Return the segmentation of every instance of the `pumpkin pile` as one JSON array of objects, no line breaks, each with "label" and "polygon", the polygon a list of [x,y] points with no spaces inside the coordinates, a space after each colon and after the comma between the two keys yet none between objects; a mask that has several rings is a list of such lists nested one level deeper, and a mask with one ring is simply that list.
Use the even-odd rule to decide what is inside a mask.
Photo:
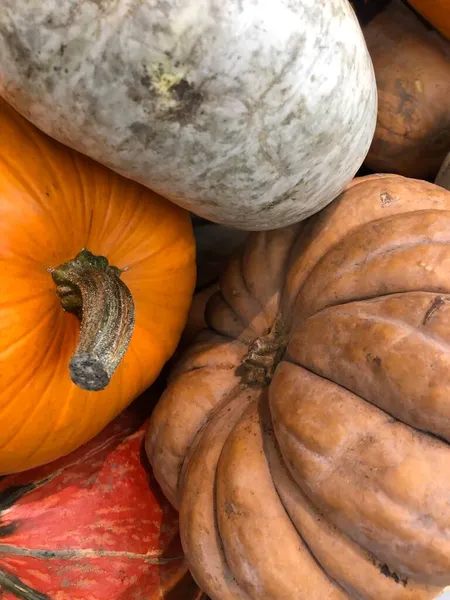
[{"label": "pumpkin pile", "polygon": [[0,578],[0,599],[13,600],[450,600],[450,564],[450,0],[170,0],[41,0],[2,0],[0,12]]}]

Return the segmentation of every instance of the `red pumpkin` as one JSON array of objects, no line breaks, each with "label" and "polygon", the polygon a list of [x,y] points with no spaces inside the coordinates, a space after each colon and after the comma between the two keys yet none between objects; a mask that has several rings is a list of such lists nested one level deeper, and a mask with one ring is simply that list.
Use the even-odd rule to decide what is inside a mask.
[{"label": "red pumpkin", "polygon": [[93,440],[75,452],[49,465],[16,475],[4,477],[0,483],[0,600],[132,600],[192,600],[200,598],[201,594],[188,572],[178,537],[178,516],[162,495],[141,449],[145,430],[135,413],[128,411],[121,415]]}]

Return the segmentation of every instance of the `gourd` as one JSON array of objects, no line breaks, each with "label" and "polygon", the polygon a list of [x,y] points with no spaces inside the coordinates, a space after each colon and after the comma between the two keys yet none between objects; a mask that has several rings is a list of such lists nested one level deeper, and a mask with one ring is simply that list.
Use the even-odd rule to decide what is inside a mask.
[{"label": "gourd", "polygon": [[435,598],[450,581],[450,444],[450,280],[450,192],[433,184],[394,175],[372,175],[355,179],[332,204],[308,220],[289,228],[250,234],[245,250],[231,261],[205,311],[206,327],[174,368],[167,387],[150,418],[145,450],[166,498],[180,511],[180,534],[186,558],[195,580],[212,600],[289,599],[423,600]]},{"label": "gourd", "polygon": [[375,71],[378,90],[378,108],[377,125],[371,147],[366,159],[366,165],[375,172],[392,172],[411,177],[433,180],[450,147],[450,105],[448,101],[450,93],[450,42],[426,27],[412,11],[399,0],[392,0],[363,30]]},{"label": "gourd", "polygon": [[0,587],[2,600],[140,600],[144,597],[150,600],[199,600],[201,594],[188,572],[179,540],[177,515],[163,496],[141,453],[145,427],[137,413],[129,410],[120,415],[95,438],[75,452],[51,464],[23,473],[4,477],[0,483]]},{"label": "gourd", "polygon": [[43,131],[205,218],[245,230],[274,229],[302,220],[334,199],[361,166],[372,139],[376,117],[376,88],[372,66],[359,24],[347,0],[308,1],[304,0],[175,0],[168,2],[113,0],[39,0],[2,0],[0,19],[0,94]]},{"label": "gourd", "polygon": [[428,0],[408,0],[408,3],[416,10],[445,36],[450,39],[450,0],[434,0],[431,2]]},{"label": "gourd", "polygon": [[186,321],[195,282],[195,247],[189,214],[143,187],[120,176],[52,140],[29,123],[4,101],[0,101],[0,261],[1,280],[0,309],[0,474],[24,470],[55,459],[70,452],[93,437],[137,396],[153,382],[177,345]]}]

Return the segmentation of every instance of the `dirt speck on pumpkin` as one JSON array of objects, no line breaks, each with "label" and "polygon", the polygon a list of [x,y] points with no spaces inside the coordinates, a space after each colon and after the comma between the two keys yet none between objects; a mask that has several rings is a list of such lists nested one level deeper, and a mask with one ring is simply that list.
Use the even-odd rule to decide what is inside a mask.
[{"label": "dirt speck on pumpkin", "polygon": [[370,362],[374,362],[377,367],[381,367],[382,365],[382,359],[378,356],[374,356],[370,353],[369,352],[366,356],[367,361]]},{"label": "dirt speck on pumpkin", "polygon": [[381,574],[387,577],[392,579],[396,582],[394,583],[400,584],[404,586],[406,586],[408,582],[407,578],[402,577],[396,574],[395,572],[391,571],[387,565],[383,563],[378,565]]},{"label": "dirt speck on pumpkin", "polygon": [[226,502],[224,505],[224,511],[226,515],[228,518],[232,518],[235,516],[241,516],[241,512],[236,509],[232,502]]},{"label": "dirt speck on pumpkin", "polygon": [[196,91],[195,89],[186,79],[182,78],[181,80],[170,88],[170,93],[177,103],[169,111],[170,118],[178,120],[182,124],[187,123],[197,111],[201,103],[203,98],[200,92]]},{"label": "dirt speck on pumpkin", "polygon": [[383,208],[392,204],[395,200],[393,196],[391,196],[388,192],[384,192],[380,194],[380,199],[382,208]]},{"label": "dirt speck on pumpkin", "polygon": [[427,310],[424,316],[422,324],[425,325],[429,322],[435,313],[446,303],[446,299],[444,297],[440,296],[436,296]]}]

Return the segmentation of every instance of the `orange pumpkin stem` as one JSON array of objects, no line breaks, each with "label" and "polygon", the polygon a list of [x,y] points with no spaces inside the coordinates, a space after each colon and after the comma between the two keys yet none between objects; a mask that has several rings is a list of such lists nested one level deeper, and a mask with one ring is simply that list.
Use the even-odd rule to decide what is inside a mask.
[{"label": "orange pumpkin stem", "polygon": [[72,381],[81,388],[91,391],[99,391],[107,386],[114,372],[121,361],[128,347],[134,327],[135,311],[132,295],[128,288],[120,278],[121,270],[110,265],[104,256],[96,256],[84,248],[75,258],[52,270],[52,277],[57,287],[57,293],[60,297],[64,310],[76,314],[81,320],[80,339],[69,366]]}]

